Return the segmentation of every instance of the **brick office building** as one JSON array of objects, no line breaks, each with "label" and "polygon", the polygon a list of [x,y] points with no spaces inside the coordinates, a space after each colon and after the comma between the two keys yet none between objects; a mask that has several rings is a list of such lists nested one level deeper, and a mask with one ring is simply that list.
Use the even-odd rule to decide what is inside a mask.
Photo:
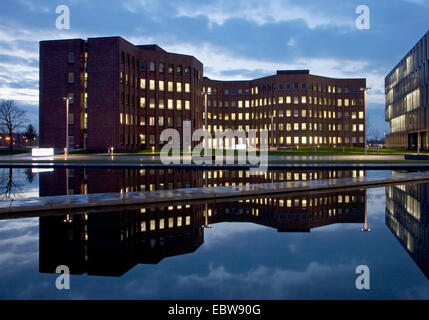
[{"label": "brick office building", "polygon": [[[233,129],[266,129],[269,133],[269,144],[274,147],[327,145],[332,146],[363,146],[365,131],[365,79],[335,79],[311,75],[308,70],[278,71],[276,75],[248,81],[219,81],[203,78],[203,64],[191,56],[169,53],[155,45],[136,46],[119,37],[45,41],[40,42],[40,146],[64,149],[66,142],[66,104],[63,97],[71,97],[68,121],[69,131],[69,148],[86,148],[94,150],[105,150],[112,146],[116,151],[157,148],[161,148],[160,135],[163,129],[172,128],[182,130],[182,121],[189,120],[193,129],[202,128],[205,120],[203,92],[208,92],[207,119],[209,131],[213,134],[218,130]],[[213,140],[213,145],[218,146],[220,141]]]},{"label": "brick office building", "polygon": [[119,37],[91,38],[86,41],[80,39],[74,40],[44,41],[40,42],[40,146],[47,147],[64,148],[66,143],[66,104],[63,97],[71,97],[69,113],[69,148],[87,148],[97,150],[105,150],[112,145],[117,151],[145,148],[155,145],[159,148],[159,136],[164,127],[181,127],[182,121],[191,120],[194,128],[202,127],[201,98],[203,65],[193,57],[166,52],[156,45],[136,46]]},{"label": "brick office building", "polygon": [[[208,98],[208,129],[212,132],[217,130],[234,129],[241,129],[247,131],[251,129],[267,129],[269,136],[269,145],[273,147],[319,145],[364,147],[365,123],[365,97],[366,79],[335,79],[311,75],[308,70],[281,70],[275,75],[249,81],[218,81],[204,78],[204,86],[207,86],[207,91],[211,93]],[[214,140],[215,145],[221,143]]]}]

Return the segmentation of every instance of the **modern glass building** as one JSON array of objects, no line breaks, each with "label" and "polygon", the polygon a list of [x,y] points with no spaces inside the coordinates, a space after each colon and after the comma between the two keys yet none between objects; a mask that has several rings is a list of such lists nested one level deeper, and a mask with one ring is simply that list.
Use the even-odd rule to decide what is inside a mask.
[{"label": "modern glass building", "polygon": [[413,149],[429,149],[429,132],[428,93],[428,80],[429,54],[428,49],[429,33],[428,31],[385,78],[385,90],[386,98],[385,119],[390,125],[390,134],[386,136],[386,146],[390,148]]},{"label": "modern glass building", "polygon": [[428,209],[429,189],[427,184],[409,184],[405,185],[386,186],[386,224],[391,231],[428,279],[429,279],[429,257],[428,253],[429,243],[429,220]]}]

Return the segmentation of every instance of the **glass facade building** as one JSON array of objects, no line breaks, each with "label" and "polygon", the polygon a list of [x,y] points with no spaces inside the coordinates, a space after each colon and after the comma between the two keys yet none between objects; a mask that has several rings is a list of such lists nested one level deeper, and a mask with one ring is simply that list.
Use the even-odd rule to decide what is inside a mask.
[{"label": "glass facade building", "polygon": [[390,148],[413,149],[429,149],[429,133],[428,93],[428,65],[429,56],[428,49],[429,33],[428,31],[385,78],[385,92],[386,96],[385,119],[390,125],[390,133],[386,137],[386,146]]}]

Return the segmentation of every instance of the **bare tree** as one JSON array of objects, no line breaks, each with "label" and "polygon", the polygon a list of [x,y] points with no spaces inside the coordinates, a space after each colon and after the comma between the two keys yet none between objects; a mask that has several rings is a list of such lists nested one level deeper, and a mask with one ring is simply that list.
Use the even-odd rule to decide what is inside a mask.
[{"label": "bare tree", "polygon": [[13,148],[13,134],[19,129],[24,127],[27,120],[26,116],[26,112],[18,108],[14,100],[2,100],[0,104],[0,129],[3,133],[8,135],[10,139],[10,144],[9,148],[12,152]]},{"label": "bare tree", "polygon": [[15,182],[14,179],[13,172],[14,168],[3,168],[0,172],[0,199],[4,200],[18,197],[18,193],[22,190],[23,185]]}]

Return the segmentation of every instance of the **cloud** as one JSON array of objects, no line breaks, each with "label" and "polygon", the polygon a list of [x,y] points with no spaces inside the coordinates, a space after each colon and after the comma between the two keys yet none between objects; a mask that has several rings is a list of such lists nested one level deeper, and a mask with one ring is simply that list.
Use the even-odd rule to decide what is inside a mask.
[{"label": "cloud", "polygon": [[267,229],[271,229],[274,233],[276,230],[260,225],[252,223],[242,223],[244,222],[237,223],[227,222],[225,223],[218,223],[214,224],[212,229],[205,229],[204,236],[204,248],[207,249],[222,243],[234,237],[241,235],[247,235],[251,233],[253,234],[257,232],[266,231]]},{"label": "cloud", "polygon": [[426,0],[401,0],[404,2],[411,3],[427,7],[428,5],[429,7],[429,2]]},{"label": "cloud", "polygon": [[223,265],[209,264],[208,270],[197,270],[191,271],[187,269],[184,274],[178,274],[177,271],[146,270],[147,277],[136,276],[125,282],[119,294],[122,298],[157,299],[212,299],[218,297],[225,299],[313,299],[346,298],[352,297],[360,293],[355,288],[355,267],[359,264],[352,260],[349,265],[340,263],[328,264],[316,262],[309,262],[297,268],[287,267],[270,267],[261,265],[245,270],[238,270],[234,271]]},{"label": "cloud", "polygon": [[38,260],[38,218],[32,218],[30,219],[10,220],[0,221],[0,264],[5,272],[6,271],[15,272],[17,267],[20,266],[29,265]]},{"label": "cloud", "polygon": [[215,24],[222,25],[227,21],[233,19],[243,19],[254,23],[260,26],[265,24],[292,21],[303,21],[307,27],[311,29],[330,26],[337,27],[354,28],[354,18],[347,19],[343,15],[341,16],[330,13],[324,13],[321,8],[317,8],[307,5],[299,5],[295,2],[289,1],[275,0],[271,1],[245,0],[230,1],[226,0],[218,0],[209,4],[197,5],[194,3],[186,5],[181,3],[177,10],[177,17],[188,17],[193,18],[203,16],[208,18],[210,28]]},{"label": "cloud", "polygon": [[[185,292],[197,289],[202,293],[212,296],[221,296],[225,299],[235,299],[238,297],[248,299],[286,299],[308,297],[326,298],[330,296],[338,298],[338,293],[345,291],[338,288],[348,288],[352,291],[355,290],[352,276],[350,283],[343,281],[338,281],[339,278],[346,279],[348,274],[353,275],[355,264],[347,265],[340,264],[334,265],[328,265],[315,262],[310,262],[307,266],[298,270],[273,267],[259,266],[253,269],[240,273],[234,273],[228,270],[223,266],[214,267],[213,264],[209,266],[209,272],[205,275],[193,274],[182,276],[178,276],[177,282],[177,286]],[[319,292],[322,287],[323,294]],[[335,286],[331,285],[336,282]]]},{"label": "cloud", "polygon": [[3,25],[0,29],[0,99],[12,99],[28,105],[38,105],[39,101],[39,41],[49,39],[60,39],[79,38],[81,34],[65,32],[54,29],[28,29],[24,27],[15,27]]}]

